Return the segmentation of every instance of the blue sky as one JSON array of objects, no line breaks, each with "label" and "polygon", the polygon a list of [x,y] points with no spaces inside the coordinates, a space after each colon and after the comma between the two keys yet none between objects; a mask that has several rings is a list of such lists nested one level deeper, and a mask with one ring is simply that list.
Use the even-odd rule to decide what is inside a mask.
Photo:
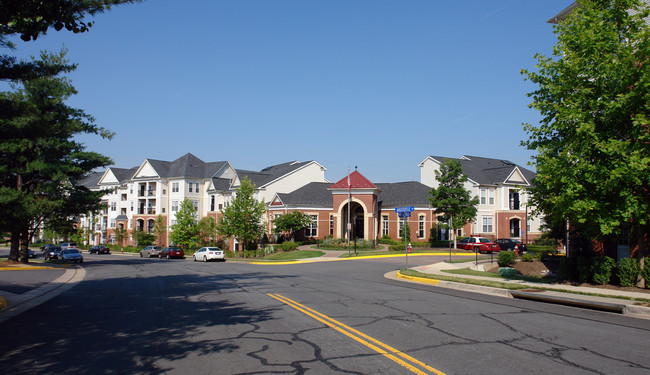
[{"label": "blue sky", "polygon": [[538,123],[540,114],[528,108],[528,93],[536,88],[520,74],[520,69],[535,69],[535,52],[550,55],[556,39],[548,19],[571,4],[572,0],[495,0],[485,1],[401,0],[149,0],[142,3],[118,6],[95,17],[91,31],[84,34],[51,31],[34,42],[26,43],[16,39],[17,50],[8,52],[20,57],[37,56],[40,50],[59,50],[65,46],[70,60],[80,65],[70,76],[79,93],[68,102],[94,116],[98,125],[118,133],[110,142],[96,136],[80,138],[88,148],[113,158],[116,167],[131,168],[147,158],[171,161],[189,152],[207,162],[228,160],[236,169],[259,170],[267,166],[294,160],[315,160],[327,168],[326,177],[335,183],[355,167],[373,182],[420,181],[418,163],[429,155],[458,157],[462,154],[507,159],[524,166],[533,154],[519,145],[526,136],[521,123]]}]

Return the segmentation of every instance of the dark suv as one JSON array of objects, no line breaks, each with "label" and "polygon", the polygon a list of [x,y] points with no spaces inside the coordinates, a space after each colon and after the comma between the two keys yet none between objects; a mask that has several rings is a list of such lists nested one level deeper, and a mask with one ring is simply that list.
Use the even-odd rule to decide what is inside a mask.
[{"label": "dark suv", "polygon": [[502,239],[497,239],[495,242],[500,246],[502,250],[513,251],[518,251],[520,254],[526,251],[527,251],[527,246],[520,241],[507,238],[500,238]]},{"label": "dark suv", "polygon": [[101,245],[97,245],[99,246],[94,246],[89,249],[88,252],[90,254],[96,253],[97,254],[110,254],[110,249],[105,246]]}]

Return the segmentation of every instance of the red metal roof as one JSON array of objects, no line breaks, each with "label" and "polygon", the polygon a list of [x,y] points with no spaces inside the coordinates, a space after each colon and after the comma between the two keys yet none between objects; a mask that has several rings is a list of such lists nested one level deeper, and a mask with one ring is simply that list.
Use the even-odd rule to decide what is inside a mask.
[{"label": "red metal roof", "polygon": [[[358,171],[354,171],[349,175],[350,181],[351,189],[375,189],[379,190],[378,187],[371,182],[360,173]],[[328,189],[348,189],[348,176],[345,177],[329,187]]]}]

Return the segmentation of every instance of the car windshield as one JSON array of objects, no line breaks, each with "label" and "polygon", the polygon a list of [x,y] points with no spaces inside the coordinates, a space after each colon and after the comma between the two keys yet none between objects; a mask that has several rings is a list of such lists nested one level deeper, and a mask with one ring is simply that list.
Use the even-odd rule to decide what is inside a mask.
[{"label": "car windshield", "polygon": [[207,249],[210,251],[221,251],[221,249],[217,247],[211,247]]},{"label": "car windshield", "polygon": [[70,254],[79,253],[79,251],[74,249],[67,249],[62,251],[64,252],[62,253],[66,254]]},{"label": "car windshield", "polygon": [[481,238],[478,240],[482,243],[491,243],[489,242],[491,241],[486,238]]},{"label": "car windshield", "polygon": [[169,248],[165,250],[169,251],[180,251],[180,249],[178,248]]},{"label": "car windshield", "polygon": [[50,247],[50,249],[49,247],[50,251],[56,252],[60,252],[61,250],[61,248],[59,247]]}]

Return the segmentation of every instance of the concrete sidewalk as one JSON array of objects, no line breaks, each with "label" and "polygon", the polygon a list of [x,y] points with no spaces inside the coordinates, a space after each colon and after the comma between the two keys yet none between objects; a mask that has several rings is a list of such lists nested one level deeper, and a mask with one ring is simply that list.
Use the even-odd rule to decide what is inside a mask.
[{"label": "concrete sidewalk", "polygon": [[[468,268],[474,270],[483,271],[486,266],[492,267],[494,263],[485,262],[476,264],[441,262],[429,265],[415,267],[411,269],[430,275],[433,279],[427,278],[420,278],[403,275],[398,271],[389,272],[384,276],[404,281],[431,284],[441,287],[457,289],[509,298],[525,299],[618,313],[639,318],[650,319],[650,307],[640,305],[638,300],[650,300],[650,293],[621,291],[610,289],[559,284],[538,283],[520,280],[499,279],[492,277],[450,274],[443,270],[464,269]],[[514,290],[440,280],[435,280],[436,275],[473,280],[479,280],[518,285],[526,289]]]}]

